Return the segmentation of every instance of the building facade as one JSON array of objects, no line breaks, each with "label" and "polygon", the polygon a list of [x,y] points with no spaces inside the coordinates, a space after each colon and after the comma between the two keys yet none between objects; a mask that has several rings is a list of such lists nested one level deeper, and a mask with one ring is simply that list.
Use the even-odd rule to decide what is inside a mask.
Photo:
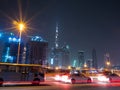
[{"label": "building facade", "polygon": [[50,64],[52,67],[56,67],[63,68],[63,69],[68,67],[70,64],[70,53],[69,48],[66,44],[66,46],[59,48],[53,48],[51,51],[51,57]]},{"label": "building facade", "polygon": [[33,37],[27,42],[26,47],[27,51],[26,49],[26,59],[25,63],[34,64],[36,64],[45,65],[45,64],[47,61],[48,45],[48,42],[44,41],[41,37],[37,36]]},{"label": "building facade", "polygon": [[78,67],[82,67],[80,68],[84,67],[85,62],[84,51],[78,51]]},{"label": "building facade", "polygon": [[[17,63],[18,46],[19,40],[13,33],[10,33],[6,32],[8,33],[4,32],[6,33],[1,33],[0,38],[0,43],[1,41],[0,46],[1,44],[0,51],[0,62],[7,63]],[[22,55],[24,45],[22,41],[20,44],[20,53],[19,58],[19,62],[20,64],[22,60],[21,56],[22,58]]]},{"label": "building facade", "polygon": [[92,51],[92,67],[97,69],[98,68],[97,59],[96,50],[95,47]]}]

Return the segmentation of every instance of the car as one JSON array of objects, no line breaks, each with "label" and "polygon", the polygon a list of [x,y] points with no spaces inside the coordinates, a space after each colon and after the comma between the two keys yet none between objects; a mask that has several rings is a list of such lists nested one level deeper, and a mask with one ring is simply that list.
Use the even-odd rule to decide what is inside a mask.
[{"label": "car", "polygon": [[98,76],[98,81],[103,82],[110,82],[108,83],[115,82],[120,82],[120,76],[115,73],[104,73]]},{"label": "car", "polygon": [[90,77],[88,77],[81,73],[75,73],[68,75],[64,75],[61,77],[61,81],[65,83],[69,83],[73,84],[78,83],[91,83],[92,81]]},{"label": "car", "polygon": [[97,82],[109,82],[109,77],[104,74],[100,73],[102,74],[98,74],[97,77]]},{"label": "car", "polygon": [[120,76],[114,73],[107,75],[108,79],[109,77],[109,82],[120,82]]}]

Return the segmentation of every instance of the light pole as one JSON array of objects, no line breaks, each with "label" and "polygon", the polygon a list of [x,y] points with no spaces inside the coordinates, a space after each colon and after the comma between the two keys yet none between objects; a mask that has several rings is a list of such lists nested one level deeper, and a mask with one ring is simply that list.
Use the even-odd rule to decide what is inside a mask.
[{"label": "light pole", "polygon": [[17,62],[15,63],[19,64],[19,60],[20,52],[20,48],[21,38],[22,32],[25,28],[25,24],[22,22],[18,23],[17,22],[17,26],[19,30],[19,36],[18,47],[17,58]]}]

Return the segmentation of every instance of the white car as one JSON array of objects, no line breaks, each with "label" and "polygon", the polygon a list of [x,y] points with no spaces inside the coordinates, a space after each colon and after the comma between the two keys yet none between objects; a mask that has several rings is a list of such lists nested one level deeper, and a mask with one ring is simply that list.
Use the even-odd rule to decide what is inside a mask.
[{"label": "white car", "polygon": [[68,75],[64,75],[61,77],[61,81],[67,83],[73,83],[71,84],[78,83],[91,83],[92,82],[91,78],[84,75],[85,74],[77,73],[73,73],[75,74],[71,74],[67,76]]},{"label": "white car", "polygon": [[109,83],[114,82],[120,82],[120,76],[114,73],[111,73],[107,74],[102,74],[98,76],[98,83],[99,81],[102,82],[111,82]]}]

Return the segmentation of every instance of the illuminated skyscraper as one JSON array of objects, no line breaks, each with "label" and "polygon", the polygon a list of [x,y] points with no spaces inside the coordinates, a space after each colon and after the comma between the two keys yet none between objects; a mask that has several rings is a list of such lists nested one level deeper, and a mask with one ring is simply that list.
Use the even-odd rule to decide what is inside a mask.
[{"label": "illuminated skyscraper", "polygon": [[[16,63],[17,54],[18,50],[18,45],[19,39],[17,38],[16,37],[13,33],[4,32],[3,34],[2,32],[2,35],[0,39],[1,43],[0,51],[0,55],[1,59],[0,57],[0,62],[15,63]],[[24,45],[21,41],[20,45],[21,44],[20,54],[19,58],[20,58],[19,62],[21,63],[22,59],[21,60],[22,56],[22,54]]]},{"label": "illuminated skyscraper", "polygon": [[26,52],[26,63],[35,64],[45,65],[47,61],[48,46],[48,42],[47,42],[40,37],[39,36],[35,36],[33,37],[27,42],[26,47],[27,51]]},{"label": "illuminated skyscraper", "polygon": [[52,55],[51,62],[51,66],[56,67],[57,66],[63,68],[65,68],[69,66],[70,64],[70,55],[69,46],[67,45],[64,46],[60,48],[56,48],[58,49],[54,48],[52,50]]},{"label": "illuminated skyscraper", "polygon": [[69,46],[67,45],[63,45],[63,47],[60,47],[58,43],[60,42],[58,42],[58,38],[59,34],[58,36],[59,32],[59,27],[58,23],[56,23],[56,27],[55,38],[55,46],[56,47],[52,48],[51,53],[50,57],[51,55],[50,61],[50,65],[54,67],[57,67],[55,66],[63,68],[64,67],[68,67],[69,64],[70,66],[70,55]]},{"label": "illuminated skyscraper", "polygon": [[57,49],[59,47],[58,42],[58,23],[56,23],[56,28],[55,41],[55,48]]},{"label": "illuminated skyscraper", "polygon": [[0,33],[0,62],[2,62],[2,57],[4,44],[5,43],[5,39],[3,39],[3,33]]},{"label": "illuminated skyscraper", "polygon": [[78,67],[83,67],[85,63],[84,55],[84,51],[78,51]]},{"label": "illuminated skyscraper", "polygon": [[65,67],[69,66],[70,64],[70,50],[68,45],[66,45],[62,47],[62,66]]}]

